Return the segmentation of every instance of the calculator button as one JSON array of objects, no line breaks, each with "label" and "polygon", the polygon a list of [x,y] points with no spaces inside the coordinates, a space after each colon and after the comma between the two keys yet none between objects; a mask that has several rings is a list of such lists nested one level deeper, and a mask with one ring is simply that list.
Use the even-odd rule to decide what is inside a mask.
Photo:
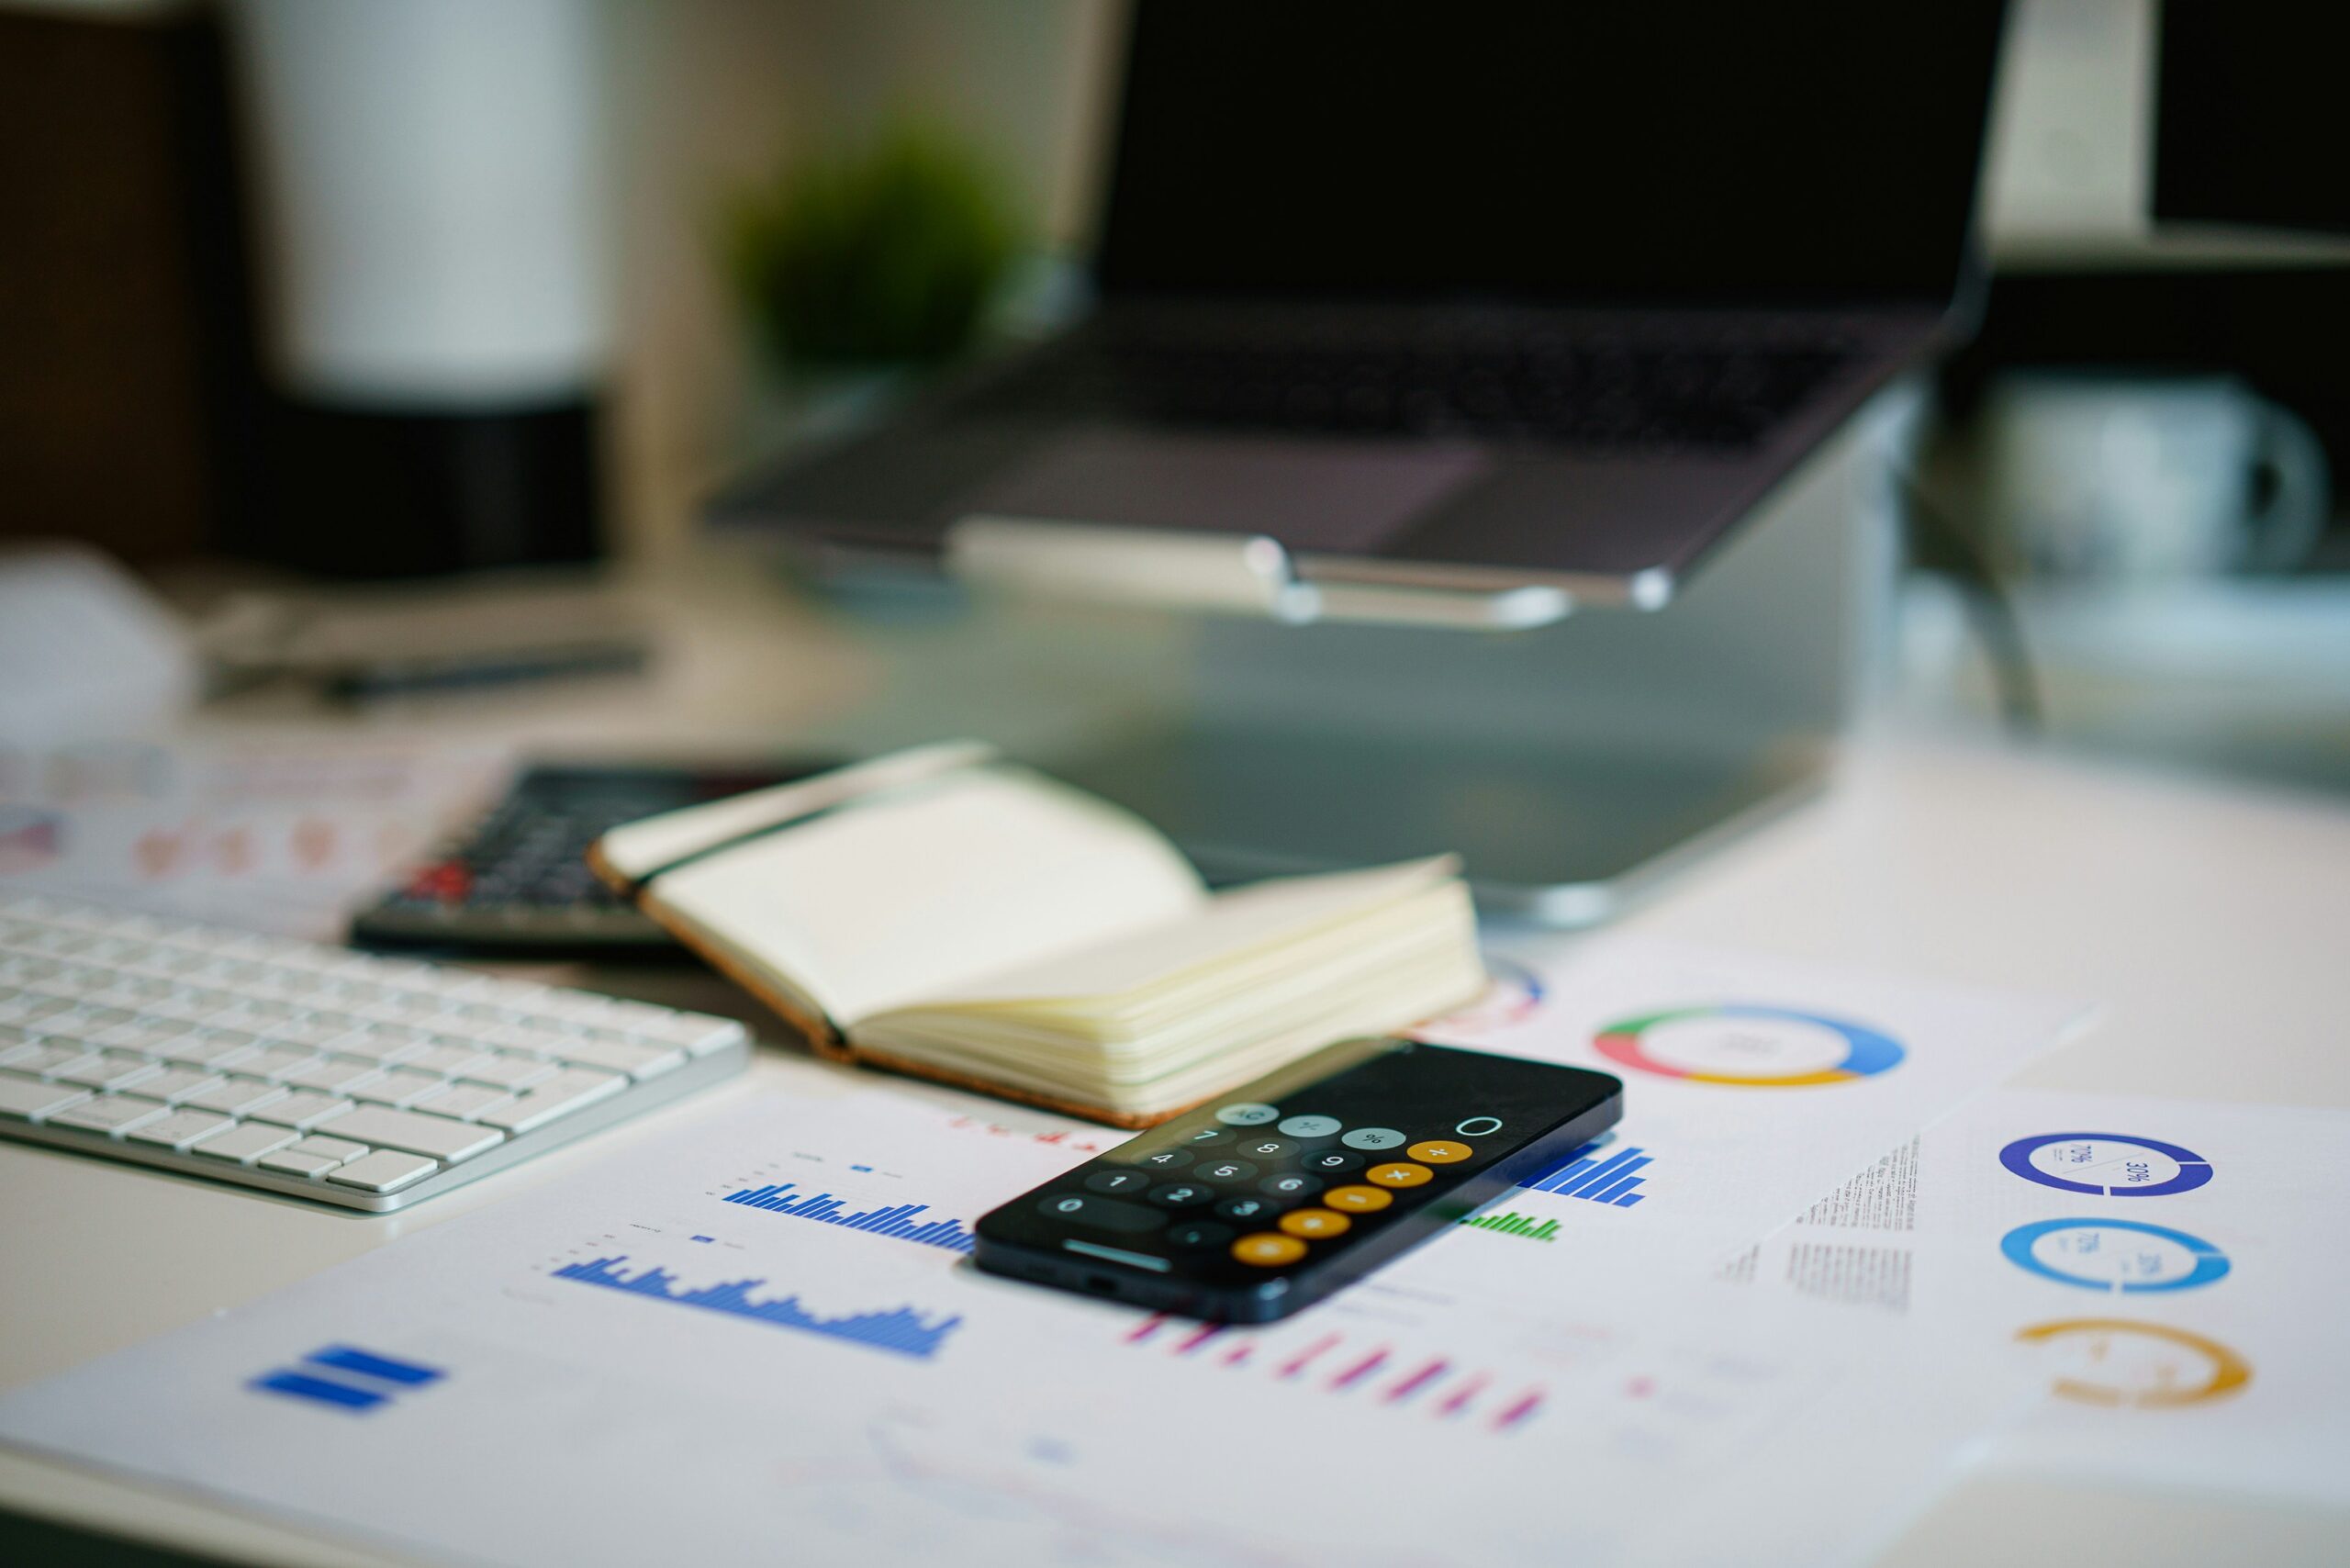
[{"label": "calculator button", "polygon": [[1267,1232],[1246,1236],[1232,1245],[1231,1255],[1241,1262],[1261,1267],[1276,1267],[1295,1261],[1305,1255],[1306,1243],[1295,1238],[1279,1233]]},{"label": "calculator button", "polygon": [[1412,1159],[1427,1164],[1456,1164],[1472,1157],[1473,1149],[1466,1144],[1449,1140],[1429,1140],[1412,1145],[1406,1151]]},{"label": "calculator button", "polygon": [[1230,1240],[1236,1233],[1231,1226],[1206,1221],[1193,1221],[1178,1224],[1168,1231],[1167,1239],[1173,1246],[1185,1249],[1203,1249],[1218,1247]]},{"label": "calculator button", "polygon": [[1491,1136],[1500,1131],[1505,1124],[1498,1118],[1487,1115],[1467,1118],[1456,1126],[1455,1131],[1460,1137],[1472,1138]]},{"label": "calculator button", "polygon": [[1371,1167],[1365,1174],[1367,1181],[1383,1187],[1397,1188],[1416,1187],[1430,1181],[1434,1173],[1425,1166],[1411,1163],[1391,1162]]},{"label": "calculator button", "polygon": [[1241,1138],[1235,1148],[1235,1154],[1261,1162],[1282,1161],[1295,1152],[1296,1145],[1290,1140],[1270,1137],[1251,1136]]},{"label": "calculator button", "polygon": [[1084,1184],[1089,1191],[1114,1194],[1139,1194],[1150,1186],[1150,1177],[1144,1172],[1130,1170],[1101,1170],[1088,1177]]},{"label": "calculator button", "polygon": [[1323,1208],[1311,1208],[1299,1210],[1284,1215],[1278,1223],[1281,1230],[1294,1236],[1309,1239],[1327,1238],[1342,1235],[1351,1226],[1351,1221],[1346,1215]]},{"label": "calculator button", "polygon": [[1368,1151],[1378,1152],[1400,1147],[1407,1141],[1406,1135],[1394,1129],[1382,1127],[1359,1127],[1344,1133],[1340,1140],[1347,1148]]},{"label": "calculator button", "polygon": [[1181,1148],[1157,1150],[1140,1157],[1136,1163],[1155,1170],[1169,1171],[1185,1168],[1192,1162],[1194,1156],[1189,1151]]},{"label": "calculator button", "polygon": [[1297,1138],[1318,1138],[1330,1137],[1338,1133],[1343,1124],[1336,1117],[1318,1114],[1302,1114],[1285,1117],[1278,1125],[1279,1131]]},{"label": "calculator button", "polygon": [[1231,1130],[1223,1127],[1213,1126],[1199,1128],[1185,1140],[1185,1146],[1195,1149],[1217,1147],[1231,1141],[1236,1136]]},{"label": "calculator button", "polygon": [[1274,1120],[1281,1114],[1277,1107],[1260,1103],[1239,1103],[1220,1108],[1215,1113],[1216,1119],[1227,1126],[1238,1127],[1260,1126]]},{"label": "calculator button", "polygon": [[1114,1231],[1139,1232],[1156,1229],[1165,1224],[1165,1216],[1156,1210],[1112,1198],[1072,1194],[1055,1194],[1041,1200],[1036,1208],[1048,1218]]},{"label": "calculator button", "polygon": [[1209,1202],[1215,1196],[1213,1189],[1202,1183],[1190,1182],[1163,1184],[1151,1190],[1147,1201],[1169,1208],[1190,1207]]},{"label": "calculator button", "polygon": [[1240,1182],[1253,1178],[1257,1173],[1258,1166],[1244,1160],[1231,1159],[1214,1159],[1203,1162],[1193,1168],[1192,1174],[1196,1179],[1210,1182]]},{"label": "calculator button", "polygon": [[1393,1200],[1392,1193],[1381,1187],[1353,1184],[1334,1188],[1321,1196],[1323,1204],[1332,1209],[1354,1214],[1373,1213],[1389,1207]]},{"label": "calculator button", "polygon": [[1343,1149],[1326,1149],[1308,1155],[1302,1162],[1304,1170],[1324,1176],[1349,1175],[1361,1169],[1367,1157],[1358,1152]]},{"label": "calculator button", "polygon": [[1324,1184],[1319,1178],[1300,1173],[1284,1173],[1267,1178],[1259,1183],[1259,1190],[1270,1196],[1291,1199],[1302,1198],[1318,1193]]},{"label": "calculator button", "polygon": [[1261,1220],[1278,1213],[1281,1205],[1277,1200],[1261,1197],[1235,1197],[1217,1204],[1214,1212],[1223,1217],[1243,1222]]}]

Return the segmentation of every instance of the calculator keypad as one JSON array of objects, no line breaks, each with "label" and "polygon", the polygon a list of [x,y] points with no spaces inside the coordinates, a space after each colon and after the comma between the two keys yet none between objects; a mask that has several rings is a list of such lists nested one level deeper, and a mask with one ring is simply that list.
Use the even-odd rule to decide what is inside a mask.
[{"label": "calculator keypad", "polygon": [[1202,1122],[1147,1136],[1138,1153],[1109,1156],[1084,1170],[1078,1192],[1053,1192],[1037,1208],[1051,1218],[1138,1238],[1152,1231],[1169,1251],[1222,1254],[1253,1269],[1282,1268],[1311,1257],[1316,1248],[1393,1217],[1400,1196],[1428,1186],[1443,1170],[1464,1165],[1478,1155],[1476,1145],[1454,1132],[1455,1125],[1494,1126],[1491,1117],[1459,1123],[1449,1117],[1416,1133],[1382,1126],[1348,1126],[1337,1116],[1309,1109],[1292,1113],[1260,1102],[1240,1102],[1214,1108]]}]

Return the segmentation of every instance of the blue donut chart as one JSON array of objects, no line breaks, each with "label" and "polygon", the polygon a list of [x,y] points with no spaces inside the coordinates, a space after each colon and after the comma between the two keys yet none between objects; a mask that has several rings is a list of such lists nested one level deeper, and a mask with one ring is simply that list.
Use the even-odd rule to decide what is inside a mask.
[{"label": "blue donut chart", "polygon": [[[2075,1217],[2033,1222],[2014,1228],[2000,1240],[2001,1252],[2015,1265],[2040,1277],[2076,1287],[2121,1294],[2148,1294],[2188,1290],[2215,1282],[2231,1271],[2229,1259],[2213,1244],[2181,1231],[2136,1221]],[[2194,1268],[2179,1278],[2154,1282],[2104,1281],[2066,1273],[2040,1260],[2033,1252],[2034,1244],[2048,1234],[2080,1228],[2125,1231],[2152,1236],[2182,1247],[2195,1257]]]},{"label": "blue donut chart", "polygon": [[[2000,1150],[1999,1161],[2011,1173],[2040,1184],[2069,1193],[2114,1197],[2142,1197],[2175,1194],[2197,1189],[2211,1181],[2214,1170],[2203,1157],[2180,1146],[2135,1135],[2098,1132],[2065,1132],[2031,1137],[2012,1141]],[[2110,1187],[2070,1181],[2042,1170],[2031,1163],[2031,1156],[2043,1146],[2073,1140],[2097,1140],[2132,1144],[2162,1154],[2179,1164],[2179,1173],[2165,1183],[2150,1186]]]}]

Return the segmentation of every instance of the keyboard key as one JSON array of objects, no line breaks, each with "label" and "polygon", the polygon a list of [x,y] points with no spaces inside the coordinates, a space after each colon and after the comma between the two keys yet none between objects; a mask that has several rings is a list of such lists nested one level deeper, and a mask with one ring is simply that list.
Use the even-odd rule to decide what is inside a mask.
[{"label": "keyboard key", "polygon": [[477,1121],[518,1135],[619,1092],[628,1081],[619,1076],[580,1070],[564,1072],[533,1087],[509,1106],[484,1113]]},{"label": "keyboard key", "polygon": [[287,1092],[281,1087],[263,1080],[231,1076],[208,1088],[186,1096],[182,1103],[194,1107],[237,1115],[249,1114],[260,1107],[284,1097]]},{"label": "keyboard key", "polygon": [[283,1099],[267,1103],[250,1114],[258,1119],[306,1130],[312,1125],[352,1109],[352,1102],[340,1097],[310,1091],[290,1092]]},{"label": "keyboard key", "polygon": [[355,1086],[376,1078],[377,1070],[374,1062],[350,1058],[330,1058],[316,1060],[290,1070],[279,1076],[279,1081],[290,1087],[338,1093],[352,1093]]},{"label": "keyboard key", "polygon": [[558,1070],[554,1063],[518,1053],[502,1051],[497,1055],[469,1067],[464,1075],[468,1081],[490,1084],[508,1090],[519,1090],[547,1079]]},{"label": "keyboard key", "polygon": [[445,1086],[448,1081],[438,1074],[400,1068],[384,1071],[352,1091],[352,1098],[394,1106],[406,1105]]},{"label": "keyboard key", "polygon": [[294,1143],[300,1136],[293,1129],[259,1122],[248,1122],[204,1141],[192,1150],[197,1154],[227,1161],[249,1163]]},{"label": "keyboard key", "polygon": [[171,1108],[161,1103],[125,1095],[98,1098],[48,1115],[46,1125],[74,1127],[99,1133],[117,1134],[169,1114]]},{"label": "keyboard key", "polygon": [[687,1058],[682,1051],[673,1047],[635,1043],[620,1039],[585,1038],[571,1041],[560,1054],[564,1061],[623,1072],[637,1080],[643,1081],[685,1065]]},{"label": "keyboard key", "polygon": [[287,1148],[263,1156],[253,1162],[258,1168],[284,1174],[308,1178],[319,1177],[343,1162],[327,1156],[298,1153]]},{"label": "keyboard key", "polygon": [[85,1058],[59,1069],[51,1074],[53,1078],[99,1090],[113,1091],[128,1087],[140,1079],[158,1075],[161,1070],[157,1064],[145,1058],[126,1053],[102,1053]]},{"label": "keyboard key", "polygon": [[48,1083],[0,1070],[0,1114],[29,1120],[40,1120],[53,1113],[71,1107],[88,1098],[87,1092],[74,1085]]},{"label": "keyboard key", "polygon": [[373,1193],[386,1193],[399,1189],[438,1170],[435,1160],[387,1150],[379,1150],[327,1174],[328,1181]]},{"label": "keyboard key", "polygon": [[43,1043],[18,1053],[6,1064],[11,1070],[33,1076],[50,1076],[58,1069],[83,1059],[86,1053],[67,1047]]},{"label": "keyboard key", "polygon": [[491,1127],[426,1114],[368,1104],[324,1124],[320,1129],[332,1137],[356,1139],[370,1144],[427,1155],[454,1163],[482,1152],[503,1141],[501,1134]]},{"label": "keyboard key", "polygon": [[274,1081],[282,1081],[296,1070],[308,1066],[319,1059],[314,1053],[296,1048],[272,1047],[238,1059],[235,1064],[238,1070],[248,1075],[270,1078]]},{"label": "keyboard key", "polygon": [[146,1122],[127,1131],[125,1137],[130,1141],[180,1149],[237,1125],[229,1118],[205,1112],[182,1109],[160,1119]]},{"label": "keyboard key", "polygon": [[420,1048],[402,1060],[403,1067],[445,1078],[461,1075],[461,1070],[481,1061],[492,1054],[469,1042],[449,1039]]},{"label": "keyboard key", "polygon": [[184,1102],[196,1093],[218,1084],[220,1081],[218,1075],[196,1070],[173,1067],[138,1081],[138,1091],[143,1096],[177,1103]]},{"label": "keyboard key", "polygon": [[506,1104],[512,1097],[504,1091],[490,1085],[472,1083],[449,1084],[414,1103],[414,1109],[436,1114],[470,1120],[493,1108]]},{"label": "keyboard key", "polygon": [[318,1156],[332,1159],[340,1163],[354,1159],[368,1152],[367,1145],[341,1138],[315,1134],[301,1139],[290,1147],[290,1152]]},{"label": "keyboard key", "polygon": [[256,1036],[241,1031],[222,1029],[201,1029],[181,1035],[165,1046],[163,1053],[169,1059],[189,1065],[219,1068],[236,1066],[242,1068],[246,1061],[259,1057]]}]

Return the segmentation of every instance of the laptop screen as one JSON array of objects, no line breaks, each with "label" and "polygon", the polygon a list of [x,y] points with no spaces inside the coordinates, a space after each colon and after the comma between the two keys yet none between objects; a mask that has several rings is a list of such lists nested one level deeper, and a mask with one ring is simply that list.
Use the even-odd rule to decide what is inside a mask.
[{"label": "laptop screen", "polygon": [[1315,0],[1138,0],[1098,271],[1106,292],[1760,303],[1856,299],[1946,304],[1956,289],[1971,219],[2003,8],[1983,0],[1687,3],[1684,0],[1321,4]]}]

